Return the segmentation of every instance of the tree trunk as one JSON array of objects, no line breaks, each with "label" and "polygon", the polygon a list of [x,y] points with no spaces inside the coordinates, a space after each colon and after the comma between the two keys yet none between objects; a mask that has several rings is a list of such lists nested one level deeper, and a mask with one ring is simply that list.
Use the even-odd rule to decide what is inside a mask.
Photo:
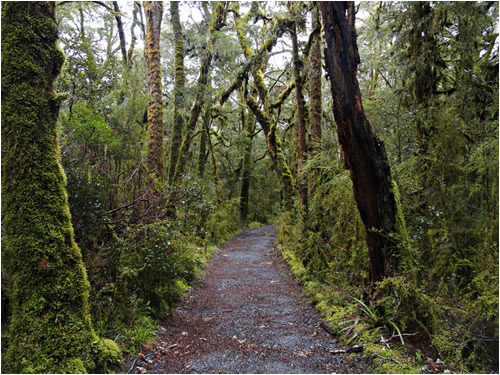
[{"label": "tree trunk", "polygon": [[122,54],[123,63],[126,68],[127,66],[127,57],[126,42],[125,35],[123,27],[123,23],[121,18],[121,14],[118,2],[117,1],[113,1],[113,8],[115,13],[115,17],[117,25],[120,43],[120,47]]},{"label": "tree trunk", "polygon": [[[321,23],[319,9],[319,5],[315,4],[312,11],[312,23],[313,29],[311,50],[310,51],[310,65],[311,69],[310,78],[310,93],[309,148],[309,155],[314,158],[321,151],[322,121],[323,114],[322,101],[322,77],[321,44]],[[317,170],[311,170],[309,174],[308,192],[312,198],[315,193],[318,182],[318,174]]]},{"label": "tree trunk", "polygon": [[277,122],[272,115],[271,111],[273,106],[266,84],[265,84],[261,67],[262,66],[268,52],[276,42],[278,37],[281,36],[286,26],[289,26],[289,22],[284,19],[277,23],[275,33],[266,41],[257,54],[254,54],[244,32],[244,22],[247,17],[243,19],[239,16],[239,6],[237,2],[233,6],[235,23],[239,41],[245,55],[249,61],[254,61],[255,57],[259,57],[252,71],[255,85],[261,100],[264,104],[264,110],[260,109],[256,99],[245,91],[245,98],[248,106],[255,116],[264,131],[266,135],[268,149],[275,169],[281,183],[281,187],[284,206],[286,210],[292,209],[293,178],[284,155],[279,137],[276,136],[276,128]]},{"label": "tree trunk", "polygon": [[206,156],[207,148],[207,139],[209,135],[207,131],[210,122],[211,116],[210,112],[212,107],[208,104],[206,104],[206,108],[204,113],[202,117],[203,117],[199,150],[197,168],[197,173],[200,178],[204,177],[206,160],[207,154]]},{"label": "tree trunk", "polygon": [[327,45],[325,49],[325,62],[331,84],[332,95],[334,102],[333,112],[337,124],[338,136],[344,152],[346,165],[350,171],[354,192],[354,197],[366,229],[365,236],[369,251],[371,282],[378,282],[389,273],[390,260],[396,250],[396,239],[395,241],[397,207],[394,195],[390,171],[383,143],[375,136],[363,110],[357,76],[357,67],[359,61],[354,24],[354,2],[321,2],[321,8]]},{"label": "tree trunk", "polygon": [[139,11],[140,13],[140,6],[141,8],[140,2],[134,2],[133,17],[133,21],[131,26],[130,29],[131,40],[129,48],[127,52],[127,71],[130,71],[133,65],[133,56],[136,40],[137,38],[135,34],[135,28],[139,23],[138,17],[137,15]]},{"label": "tree trunk", "polygon": [[163,152],[163,123],[162,100],[161,66],[160,55],[160,33],[163,10],[163,3],[159,1],[145,1],[144,5],[146,17],[146,41],[145,45],[146,53],[146,65],[147,71],[146,76],[148,91],[148,106],[147,111],[149,138],[149,149],[147,161],[147,165],[149,172],[149,181],[150,185],[156,193],[162,192],[163,186],[164,169]]},{"label": "tree trunk", "polygon": [[65,175],[61,167],[56,125],[62,97],[54,93],[54,83],[65,58],[56,45],[57,31],[54,2],[7,2],[2,4],[2,84],[1,88],[2,100],[2,199],[3,235],[2,258],[12,311],[8,351],[2,357],[2,371],[7,372],[61,373],[72,372],[83,373],[99,369],[105,354],[107,359],[117,361],[116,352],[111,352],[93,331],[88,306],[89,286],[80,250],[75,242],[67,198]]},{"label": "tree trunk", "polygon": [[240,206],[240,219],[242,223],[246,222],[248,214],[248,209],[250,185],[250,180],[252,165],[252,159],[251,161],[252,152],[253,134],[255,130],[255,124],[256,122],[255,117],[252,111],[248,111],[248,112],[244,126],[244,133],[245,137],[244,146],[244,154],[242,166],[241,177]]},{"label": "tree trunk", "polygon": [[411,3],[412,15],[412,32],[411,61],[416,62],[415,78],[413,84],[413,96],[417,111],[416,120],[416,132],[417,154],[418,163],[417,166],[417,172],[421,177],[422,184],[421,190],[417,196],[419,206],[418,211],[425,216],[426,206],[425,197],[423,193],[429,185],[427,173],[430,167],[429,154],[429,145],[433,131],[432,120],[428,118],[433,92],[436,91],[436,83],[435,72],[433,67],[437,62],[434,57],[436,45],[434,38],[428,28],[427,22],[432,22],[432,9],[429,2],[419,2]]},{"label": "tree trunk", "polygon": [[175,180],[175,173],[182,141],[182,134],[184,126],[184,120],[185,102],[184,95],[185,87],[184,50],[184,41],[182,33],[182,27],[180,22],[179,9],[179,1],[170,2],[171,19],[174,36],[174,124],[171,133],[171,144],[169,166],[169,183],[172,184]]},{"label": "tree trunk", "polygon": [[204,103],[205,95],[205,89],[208,83],[214,47],[216,40],[216,32],[218,32],[223,25],[225,20],[225,6],[223,2],[218,2],[215,8],[213,21],[210,26],[210,37],[205,49],[205,53],[202,59],[199,76],[196,88],[196,97],[191,110],[190,117],[188,122],[185,136],[180,149],[179,156],[173,182],[176,182],[183,177],[186,165],[188,161],[190,148],[195,128]]},{"label": "tree trunk", "polygon": [[300,213],[302,230],[304,231],[306,228],[308,220],[308,207],[307,176],[304,175],[303,169],[305,165],[307,149],[306,142],[306,111],[305,102],[303,94],[303,79],[301,73],[302,62],[299,56],[299,49],[295,24],[291,32],[293,61],[296,97],[296,119],[298,134],[298,174],[297,182],[300,200]]},{"label": "tree trunk", "polygon": [[322,77],[321,54],[321,24],[319,11],[316,4],[313,9],[312,16],[312,23],[314,30],[315,28],[310,55],[311,72],[310,83],[310,144],[312,154],[316,154],[320,151],[321,145],[322,107]]}]

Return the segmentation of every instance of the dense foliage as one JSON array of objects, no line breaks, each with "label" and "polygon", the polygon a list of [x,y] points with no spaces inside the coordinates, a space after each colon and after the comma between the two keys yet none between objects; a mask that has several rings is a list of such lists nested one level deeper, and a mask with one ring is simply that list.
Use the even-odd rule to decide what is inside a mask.
[{"label": "dense foliage", "polygon": [[[149,77],[155,68],[147,51],[146,13],[141,2],[63,2],[57,5],[58,42],[67,57],[56,82],[56,91],[65,93],[58,119],[58,138],[75,240],[80,248],[90,287],[89,308],[95,334],[118,344],[125,355],[134,353],[153,339],[158,321],[172,312],[185,291],[190,288],[219,244],[244,226],[277,221],[278,246],[310,298],[344,345],[364,344],[363,362],[366,369],[378,372],[418,372],[428,364],[427,357],[444,362],[442,370],[486,372],[498,371],[498,180],[498,2],[369,2],[356,5],[359,56],[358,76],[364,112],[386,149],[398,217],[391,243],[397,243],[397,253],[390,258],[390,273],[375,285],[372,281],[365,226],[359,212],[334,119],[330,83],[321,68],[324,35],[316,2],[185,2],[164,4],[156,79],[161,114],[152,117]],[[3,328],[12,322],[9,292],[2,288]],[[160,120],[163,145],[152,144],[151,119]],[[2,329],[2,346],[7,348],[15,331]],[[161,161],[150,159],[154,150]],[[2,286],[9,274],[3,271]]]}]

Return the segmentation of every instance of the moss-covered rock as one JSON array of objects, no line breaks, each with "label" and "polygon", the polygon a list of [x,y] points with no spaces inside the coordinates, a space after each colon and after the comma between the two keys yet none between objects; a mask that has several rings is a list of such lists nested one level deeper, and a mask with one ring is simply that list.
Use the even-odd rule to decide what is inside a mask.
[{"label": "moss-covered rock", "polygon": [[[59,147],[56,136],[56,125],[61,97],[54,92],[53,85],[64,60],[62,52],[56,47],[57,33],[54,2],[9,2],[2,4],[2,207],[4,235],[2,257],[4,268],[9,285],[9,294],[12,310],[9,347],[2,359],[3,372],[73,372],[80,373],[100,368],[104,365],[98,339],[92,328],[88,304],[89,287],[79,248],[74,241],[65,185],[66,181],[60,162]],[[118,362],[117,353],[111,348],[105,361]]]}]

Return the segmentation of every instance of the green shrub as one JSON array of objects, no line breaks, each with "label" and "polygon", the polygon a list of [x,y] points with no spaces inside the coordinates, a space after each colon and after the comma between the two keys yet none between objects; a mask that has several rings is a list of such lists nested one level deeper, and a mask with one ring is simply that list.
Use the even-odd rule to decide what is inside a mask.
[{"label": "green shrub", "polygon": [[239,198],[234,198],[223,201],[217,208],[214,213],[207,222],[206,225],[211,240],[216,243],[224,242],[237,232],[239,220]]},{"label": "green shrub", "polygon": [[154,315],[158,315],[161,310],[171,310],[185,290],[185,285],[193,282],[200,271],[197,262],[197,257],[203,256],[203,249],[189,243],[188,238],[179,232],[173,223],[166,221],[129,228],[128,232],[121,238],[120,255],[117,294],[122,298],[133,296],[149,303]]}]

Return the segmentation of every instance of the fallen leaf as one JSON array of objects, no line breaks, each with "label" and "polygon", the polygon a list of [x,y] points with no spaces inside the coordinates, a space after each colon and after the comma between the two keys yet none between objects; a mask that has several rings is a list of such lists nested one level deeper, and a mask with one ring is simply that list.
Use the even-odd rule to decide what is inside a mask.
[{"label": "fallen leaf", "polygon": [[175,344],[170,345],[168,348],[168,349],[172,349],[178,346],[179,345],[175,343]]},{"label": "fallen leaf", "polygon": [[136,367],[137,371],[141,374],[144,374],[148,372],[143,368],[139,366]]}]

